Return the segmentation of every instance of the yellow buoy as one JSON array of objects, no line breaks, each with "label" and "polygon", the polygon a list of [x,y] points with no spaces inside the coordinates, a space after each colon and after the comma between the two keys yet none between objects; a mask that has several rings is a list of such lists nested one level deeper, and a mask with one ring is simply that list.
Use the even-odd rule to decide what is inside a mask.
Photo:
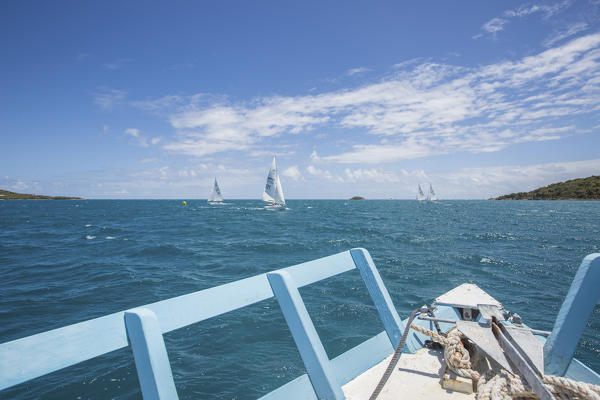
[{"label": "yellow buoy", "polygon": [[182,203],[184,206],[188,204],[187,203],[186,201],[182,201]]}]

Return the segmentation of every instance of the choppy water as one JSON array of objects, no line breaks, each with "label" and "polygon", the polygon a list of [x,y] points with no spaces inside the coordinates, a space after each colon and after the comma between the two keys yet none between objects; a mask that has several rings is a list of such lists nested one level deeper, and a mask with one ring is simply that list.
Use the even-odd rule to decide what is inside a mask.
[{"label": "choppy water", "polygon": [[[1,201],[0,209],[0,343],[151,302],[177,296],[356,247],[368,248],[401,316],[463,282],[476,283],[535,328],[549,330],[573,276],[584,255],[600,251],[600,202],[570,201],[539,202],[447,201],[423,204],[412,201],[290,201],[286,212],[265,211],[259,201],[230,201],[228,205],[210,208],[204,201],[189,201],[186,208],[178,201]],[[304,372],[303,366],[275,300],[270,300],[164,335],[180,398],[255,399]],[[383,329],[357,271],[352,271],[300,290],[331,359]],[[141,397],[130,349],[123,349],[0,392],[0,398],[96,399]],[[596,306],[575,356],[594,369],[600,370],[600,306]]]}]

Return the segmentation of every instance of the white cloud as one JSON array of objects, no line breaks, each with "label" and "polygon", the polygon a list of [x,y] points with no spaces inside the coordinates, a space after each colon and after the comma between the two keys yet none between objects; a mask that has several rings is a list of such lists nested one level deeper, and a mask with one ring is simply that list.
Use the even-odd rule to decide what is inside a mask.
[{"label": "white cloud", "polygon": [[379,169],[371,168],[373,169],[360,169],[352,170],[346,167],[345,171],[346,177],[348,182],[360,181],[364,181],[380,183],[393,182],[399,182],[399,178],[392,172],[390,172]]},{"label": "white cloud", "polygon": [[138,145],[142,147],[149,147],[148,143],[147,138],[141,135],[139,129],[133,128],[128,128],[123,132],[127,135],[131,136],[135,138]]},{"label": "white cloud", "polygon": [[[572,0],[566,0],[561,2],[553,4],[547,4],[545,3],[529,5],[522,5],[516,9],[510,10],[506,10],[502,15],[502,17],[496,17],[483,24],[482,29],[486,32],[490,34],[493,38],[497,37],[498,32],[504,30],[505,25],[509,23],[510,19],[517,18],[523,18],[533,14],[542,13],[544,18],[549,18],[567,8],[572,4]],[[482,34],[477,34],[472,37],[476,39],[482,36]]]},{"label": "white cloud", "polygon": [[588,24],[584,22],[581,22],[570,25],[566,30],[561,31],[549,38],[544,41],[544,47],[550,47],[555,44],[555,43],[572,36],[589,28]]},{"label": "white cloud", "polygon": [[157,99],[141,101],[133,101],[131,104],[135,107],[144,111],[151,112],[161,112],[165,110],[169,111],[178,106],[183,105],[185,101],[183,97],[176,95],[168,95]]},{"label": "white cloud", "polygon": [[100,87],[92,94],[94,103],[104,110],[112,109],[117,105],[123,101],[127,94],[127,92],[120,90],[103,87]]},{"label": "white cloud", "polygon": [[121,58],[104,64],[105,68],[111,70],[116,70],[121,68],[126,64],[134,60],[127,58]]},{"label": "white cloud", "polygon": [[363,73],[370,71],[370,69],[365,67],[357,67],[359,68],[355,68],[348,70],[347,75],[350,76]]},{"label": "white cloud", "polygon": [[329,181],[332,181],[340,183],[344,182],[344,179],[342,177],[333,174],[328,170],[319,169],[311,165],[309,165],[306,169],[309,174],[322,178],[323,178]]},{"label": "white cloud", "polygon": [[282,175],[290,178],[296,181],[302,178],[302,175],[299,169],[296,165],[295,165],[285,169],[282,173]]},{"label": "white cloud", "polygon": [[316,151],[317,150],[313,150],[313,151],[310,155],[310,161],[313,162],[320,162],[321,160],[321,159],[318,155]]},{"label": "white cloud", "polygon": [[443,183],[436,187],[438,194],[445,198],[470,198],[474,197],[487,198],[515,192],[528,191],[553,183],[578,178],[597,175],[600,170],[600,159],[569,162],[558,162],[529,165],[514,165],[477,168],[465,168],[450,172],[433,175],[432,179]]},{"label": "white cloud", "polygon": [[144,164],[150,163],[154,163],[160,161],[158,158],[144,158],[140,160],[139,159],[139,163]]},{"label": "white cloud", "polygon": [[493,18],[493,19],[485,23],[482,27],[486,32],[494,34],[504,29],[504,25],[508,22],[506,19],[498,18]]},{"label": "white cloud", "polygon": [[137,138],[140,136],[140,132],[138,129],[134,128],[129,128],[124,131],[125,134],[130,135]]},{"label": "white cloud", "polygon": [[[497,151],[516,143],[544,140],[555,140],[572,134],[583,127],[574,122],[561,122],[561,118],[597,113],[600,106],[600,34],[592,34],[524,58],[471,68],[426,62],[418,65],[411,65],[378,82],[351,89],[290,97],[276,96],[257,98],[249,102],[233,102],[203,94],[184,99],[157,101],[151,108],[163,103],[170,107],[175,103],[180,104],[170,111],[169,120],[177,132],[177,139],[165,144],[164,148],[172,152],[200,157],[228,151],[249,151],[252,155],[264,151],[264,142],[288,135],[311,134],[315,128],[340,129],[359,133],[336,148],[339,153],[316,156],[326,161],[345,163],[378,163],[460,152],[486,152]],[[554,129],[557,125],[573,128],[541,134],[542,130]],[[521,14],[531,11],[528,7]]]},{"label": "white cloud", "polygon": [[131,136],[135,138],[138,145],[142,147],[149,147],[149,142],[153,145],[157,144],[161,141],[161,137],[155,137],[150,139],[150,140],[146,137],[142,135],[140,130],[136,128],[128,128],[123,132],[127,135]]}]

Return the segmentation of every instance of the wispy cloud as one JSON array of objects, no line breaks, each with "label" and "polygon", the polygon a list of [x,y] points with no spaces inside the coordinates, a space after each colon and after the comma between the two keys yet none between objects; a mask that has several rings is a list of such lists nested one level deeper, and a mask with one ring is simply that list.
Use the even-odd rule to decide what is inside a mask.
[{"label": "wispy cloud", "polygon": [[556,182],[595,175],[600,171],[600,159],[582,161],[545,163],[530,165],[513,165],[478,168],[466,168],[434,175],[432,177],[433,181],[440,182],[438,192],[445,194],[446,198],[468,198],[477,197],[484,198],[522,191],[527,191]]},{"label": "wispy cloud", "polygon": [[351,76],[364,73],[372,70],[368,69],[370,68],[362,67],[357,67],[359,68],[354,68],[347,71],[347,75],[350,76]]},{"label": "wispy cloud", "polygon": [[124,135],[128,135],[136,139],[137,144],[142,147],[149,147],[150,144],[155,145],[161,141],[161,137],[147,138],[146,136],[142,135],[140,130],[136,128],[129,128],[124,131]]},{"label": "wispy cloud", "polygon": [[504,25],[508,23],[508,20],[501,18],[493,18],[493,19],[485,23],[482,27],[483,30],[494,35],[498,32],[504,29]]},{"label": "wispy cloud", "polygon": [[359,181],[365,181],[379,183],[395,182],[399,182],[399,178],[395,173],[374,168],[370,169],[358,169],[352,170],[348,168],[345,169],[346,181],[350,182]]},{"label": "wispy cloud", "polygon": [[309,165],[306,169],[306,170],[309,174],[326,180],[340,183],[344,182],[344,180],[341,176],[337,175],[335,175],[328,170],[326,170],[314,167],[313,165]]},{"label": "wispy cloud", "polygon": [[88,53],[84,53],[82,52],[83,53],[78,53],[77,58],[76,56],[77,61],[82,61],[87,59],[91,57],[92,56]]},{"label": "wispy cloud", "polygon": [[302,175],[298,167],[299,166],[294,165],[284,170],[282,173],[283,176],[288,177],[294,180],[295,181],[302,179]]},{"label": "wispy cloud", "polygon": [[124,132],[127,136],[128,135],[138,138],[140,136],[140,132],[138,129],[134,128],[129,128],[124,131]]},{"label": "wispy cloud", "polygon": [[511,61],[470,68],[429,62],[408,67],[374,83],[351,89],[290,97],[276,96],[257,98],[247,102],[237,102],[213,96],[168,97],[144,104],[155,112],[165,113],[160,104],[170,107],[168,120],[177,133],[177,139],[165,143],[164,148],[173,152],[201,157],[225,151],[263,151],[266,143],[272,143],[272,139],[302,134],[310,134],[318,128],[320,134],[326,129],[343,129],[354,133],[344,141],[338,141],[339,152],[316,156],[325,161],[344,163],[378,163],[460,152],[494,152],[516,143],[554,140],[575,134],[586,127],[577,116],[591,115],[600,109],[600,34],[591,34],[534,55]]},{"label": "wispy cloud", "polygon": [[92,93],[94,103],[104,110],[108,110],[113,108],[124,100],[127,94],[126,91],[104,87],[98,87],[95,92]]},{"label": "wispy cloud", "polygon": [[550,37],[544,41],[544,47],[552,47],[555,43],[572,36],[589,28],[588,24],[584,22],[579,22],[569,26],[564,30]]},{"label": "wispy cloud", "polygon": [[121,58],[104,64],[105,68],[111,70],[116,70],[121,68],[128,63],[134,61],[130,58]]},{"label": "wispy cloud", "polygon": [[[567,0],[552,4],[540,3],[542,4],[524,4],[515,9],[507,10],[503,12],[502,16],[493,18],[482,25],[482,30],[488,34],[490,34],[492,38],[496,38],[498,33],[503,30],[505,26],[509,23],[511,19],[518,18],[523,18],[533,14],[542,14],[543,18],[549,18],[567,8],[572,4],[572,0]],[[472,37],[476,39],[483,36],[483,34],[477,34]]]}]

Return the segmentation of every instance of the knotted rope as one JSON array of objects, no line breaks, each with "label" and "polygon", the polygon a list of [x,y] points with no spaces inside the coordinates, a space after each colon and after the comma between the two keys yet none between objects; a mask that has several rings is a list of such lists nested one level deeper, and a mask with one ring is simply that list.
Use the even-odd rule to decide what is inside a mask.
[{"label": "knotted rope", "polygon": [[[538,399],[537,394],[527,387],[520,377],[505,370],[496,373],[492,370],[488,370],[485,374],[481,375],[477,371],[473,370],[470,355],[462,342],[466,337],[456,329],[450,331],[446,338],[432,331],[414,324],[410,324],[410,328],[429,337],[436,342],[444,346],[444,358],[449,368],[460,376],[472,379],[477,383],[477,400],[484,400]],[[567,378],[548,375],[543,375],[541,380],[558,399],[579,399],[600,400],[600,386],[572,380]]]}]

